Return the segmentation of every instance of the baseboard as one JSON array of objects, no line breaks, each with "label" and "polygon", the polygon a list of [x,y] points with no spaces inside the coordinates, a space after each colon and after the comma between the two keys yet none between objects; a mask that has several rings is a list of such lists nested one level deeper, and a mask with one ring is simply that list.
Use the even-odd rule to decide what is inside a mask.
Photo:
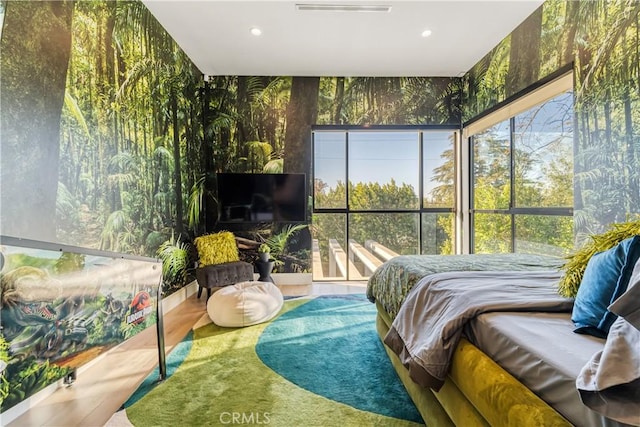
[{"label": "baseboard", "polygon": [[[299,296],[311,294],[312,286],[312,273],[272,273],[271,276],[275,284],[281,291],[284,296]],[[259,277],[256,275],[255,280]]]},{"label": "baseboard", "polygon": [[198,288],[197,282],[194,279],[194,281],[173,293],[162,299],[162,310],[163,314],[166,314],[188,298],[196,293]]},{"label": "baseboard", "polygon": [[287,286],[294,285],[312,285],[312,273],[275,273],[271,275],[277,285]]},{"label": "baseboard", "polygon": [[0,425],[7,425],[22,415],[42,401],[50,396],[59,389],[67,386],[63,382],[62,378],[55,383],[51,384],[43,389],[32,395],[10,408],[0,414]]},{"label": "baseboard", "polygon": [[[312,285],[312,273],[272,273],[271,276],[275,284],[279,286],[298,285],[298,286],[305,285]],[[254,280],[257,280],[259,276],[258,274],[254,274]]]}]

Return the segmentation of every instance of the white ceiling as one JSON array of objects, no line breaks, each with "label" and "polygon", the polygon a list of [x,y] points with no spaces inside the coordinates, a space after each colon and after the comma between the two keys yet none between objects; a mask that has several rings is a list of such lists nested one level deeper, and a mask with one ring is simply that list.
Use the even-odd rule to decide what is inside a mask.
[{"label": "white ceiling", "polygon": [[[498,1],[477,0],[379,1],[302,0],[296,1],[143,0],[142,1],[205,75],[340,76],[459,76],[471,68],[541,4],[544,0],[520,0]],[[389,12],[301,11],[296,7],[297,3],[310,4],[387,5],[392,7]],[[249,33],[252,27],[261,28],[262,35],[257,37]],[[425,29],[432,30],[432,36],[425,38],[420,36]]]}]

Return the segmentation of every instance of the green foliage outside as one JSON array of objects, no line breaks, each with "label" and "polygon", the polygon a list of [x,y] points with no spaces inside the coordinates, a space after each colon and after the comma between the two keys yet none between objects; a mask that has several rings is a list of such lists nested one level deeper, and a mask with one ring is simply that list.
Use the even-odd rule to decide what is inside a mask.
[{"label": "green foliage outside", "polygon": [[[572,116],[561,114],[572,105],[568,93],[558,96],[515,117],[513,130],[509,119],[473,136],[473,207],[476,211],[474,215],[473,232],[475,253],[497,253],[516,252],[563,255],[573,247],[573,218],[569,216],[544,215],[525,211],[532,208],[568,208],[573,206]],[[510,138],[512,131],[515,135],[513,152],[511,152]],[[509,213],[516,208],[523,209],[516,214]],[[512,247],[512,236],[515,240],[515,247]]]},{"label": "green foliage outside", "polygon": [[[420,226],[422,230],[422,254],[453,254],[455,226],[453,213],[427,211],[431,208],[453,209],[455,192],[455,161],[454,157],[455,134],[451,131],[432,131],[423,133],[424,163],[432,166],[433,170],[425,170],[423,179],[424,193],[420,202],[417,189],[406,183],[397,183],[393,178],[386,182],[349,182],[349,200],[347,200],[345,183],[339,181],[331,187],[321,179],[316,178],[314,184],[314,205],[316,209],[349,209],[349,239],[363,246],[370,240],[382,245],[399,254],[420,254]],[[318,240],[322,258],[327,260],[331,238],[346,252],[347,218],[345,214],[324,212],[313,214],[313,235]],[[334,142],[346,140],[347,136],[328,133],[319,139],[315,144],[322,144],[327,140],[327,150],[338,150]],[[397,212],[378,212],[384,210]]]},{"label": "green foliage outside", "polygon": [[[417,254],[419,250],[418,234],[420,214],[411,212],[403,213],[370,213],[353,213],[350,217],[349,238],[363,245],[368,240],[373,240],[400,254]],[[387,184],[373,183],[361,183],[351,184],[349,192],[351,210],[399,209],[417,209],[419,200],[415,189],[410,185],[404,183],[399,185],[393,180]],[[335,238],[342,247],[346,249],[346,216],[342,214],[320,213],[313,216],[313,235],[319,242],[321,253],[328,254],[329,240]],[[345,206],[345,184],[339,181],[334,188],[328,189],[326,185],[316,182],[316,189],[323,189],[316,193],[316,206],[328,207]],[[443,232],[448,236],[453,235],[452,222],[442,219],[430,229],[422,230],[426,236],[433,236],[435,232]],[[448,238],[436,249],[437,253],[449,253],[452,246]]]}]

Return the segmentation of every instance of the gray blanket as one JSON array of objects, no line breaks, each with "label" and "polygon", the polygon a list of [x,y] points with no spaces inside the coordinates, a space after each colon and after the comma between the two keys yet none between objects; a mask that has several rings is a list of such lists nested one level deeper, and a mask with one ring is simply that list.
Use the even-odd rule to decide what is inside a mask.
[{"label": "gray blanket", "polygon": [[451,359],[461,336],[465,323],[481,313],[499,311],[571,312],[573,300],[558,295],[556,288],[562,274],[556,271],[537,272],[507,271],[471,271],[438,273],[424,277],[409,293],[384,341],[398,356],[414,381],[421,386],[439,390],[449,370]]},{"label": "gray blanket", "polygon": [[610,418],[631,425],[640,426],[640,260],[635,267],[627,291],[610,306],[609,310],[620,316],[612,325],[603,350],[596,353],[589,362],[583,368],[576,381],[576,385],[583,403],[593,410]]}]

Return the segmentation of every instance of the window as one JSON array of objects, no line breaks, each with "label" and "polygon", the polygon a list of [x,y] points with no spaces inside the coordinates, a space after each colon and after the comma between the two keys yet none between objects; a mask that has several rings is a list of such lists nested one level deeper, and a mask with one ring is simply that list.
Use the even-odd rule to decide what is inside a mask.
[{"label": "window", "polygon": [[474,134],[470,137],[472,186],[472,237],[471,248],[473,253],[492,253],[515,252],[563,255],[573,247],[573,92],[567,91],[527,110]]},{"label": "window", "polygon": [[314,177],[313,242],[313,280],[364,280],[384,261],[399,254],[442,253],[453,253],[455,238],[454,210],[455,202],[455,150],[457,134],[454,129],[366,129],[336,130],[317,128],[313,134]]}]

